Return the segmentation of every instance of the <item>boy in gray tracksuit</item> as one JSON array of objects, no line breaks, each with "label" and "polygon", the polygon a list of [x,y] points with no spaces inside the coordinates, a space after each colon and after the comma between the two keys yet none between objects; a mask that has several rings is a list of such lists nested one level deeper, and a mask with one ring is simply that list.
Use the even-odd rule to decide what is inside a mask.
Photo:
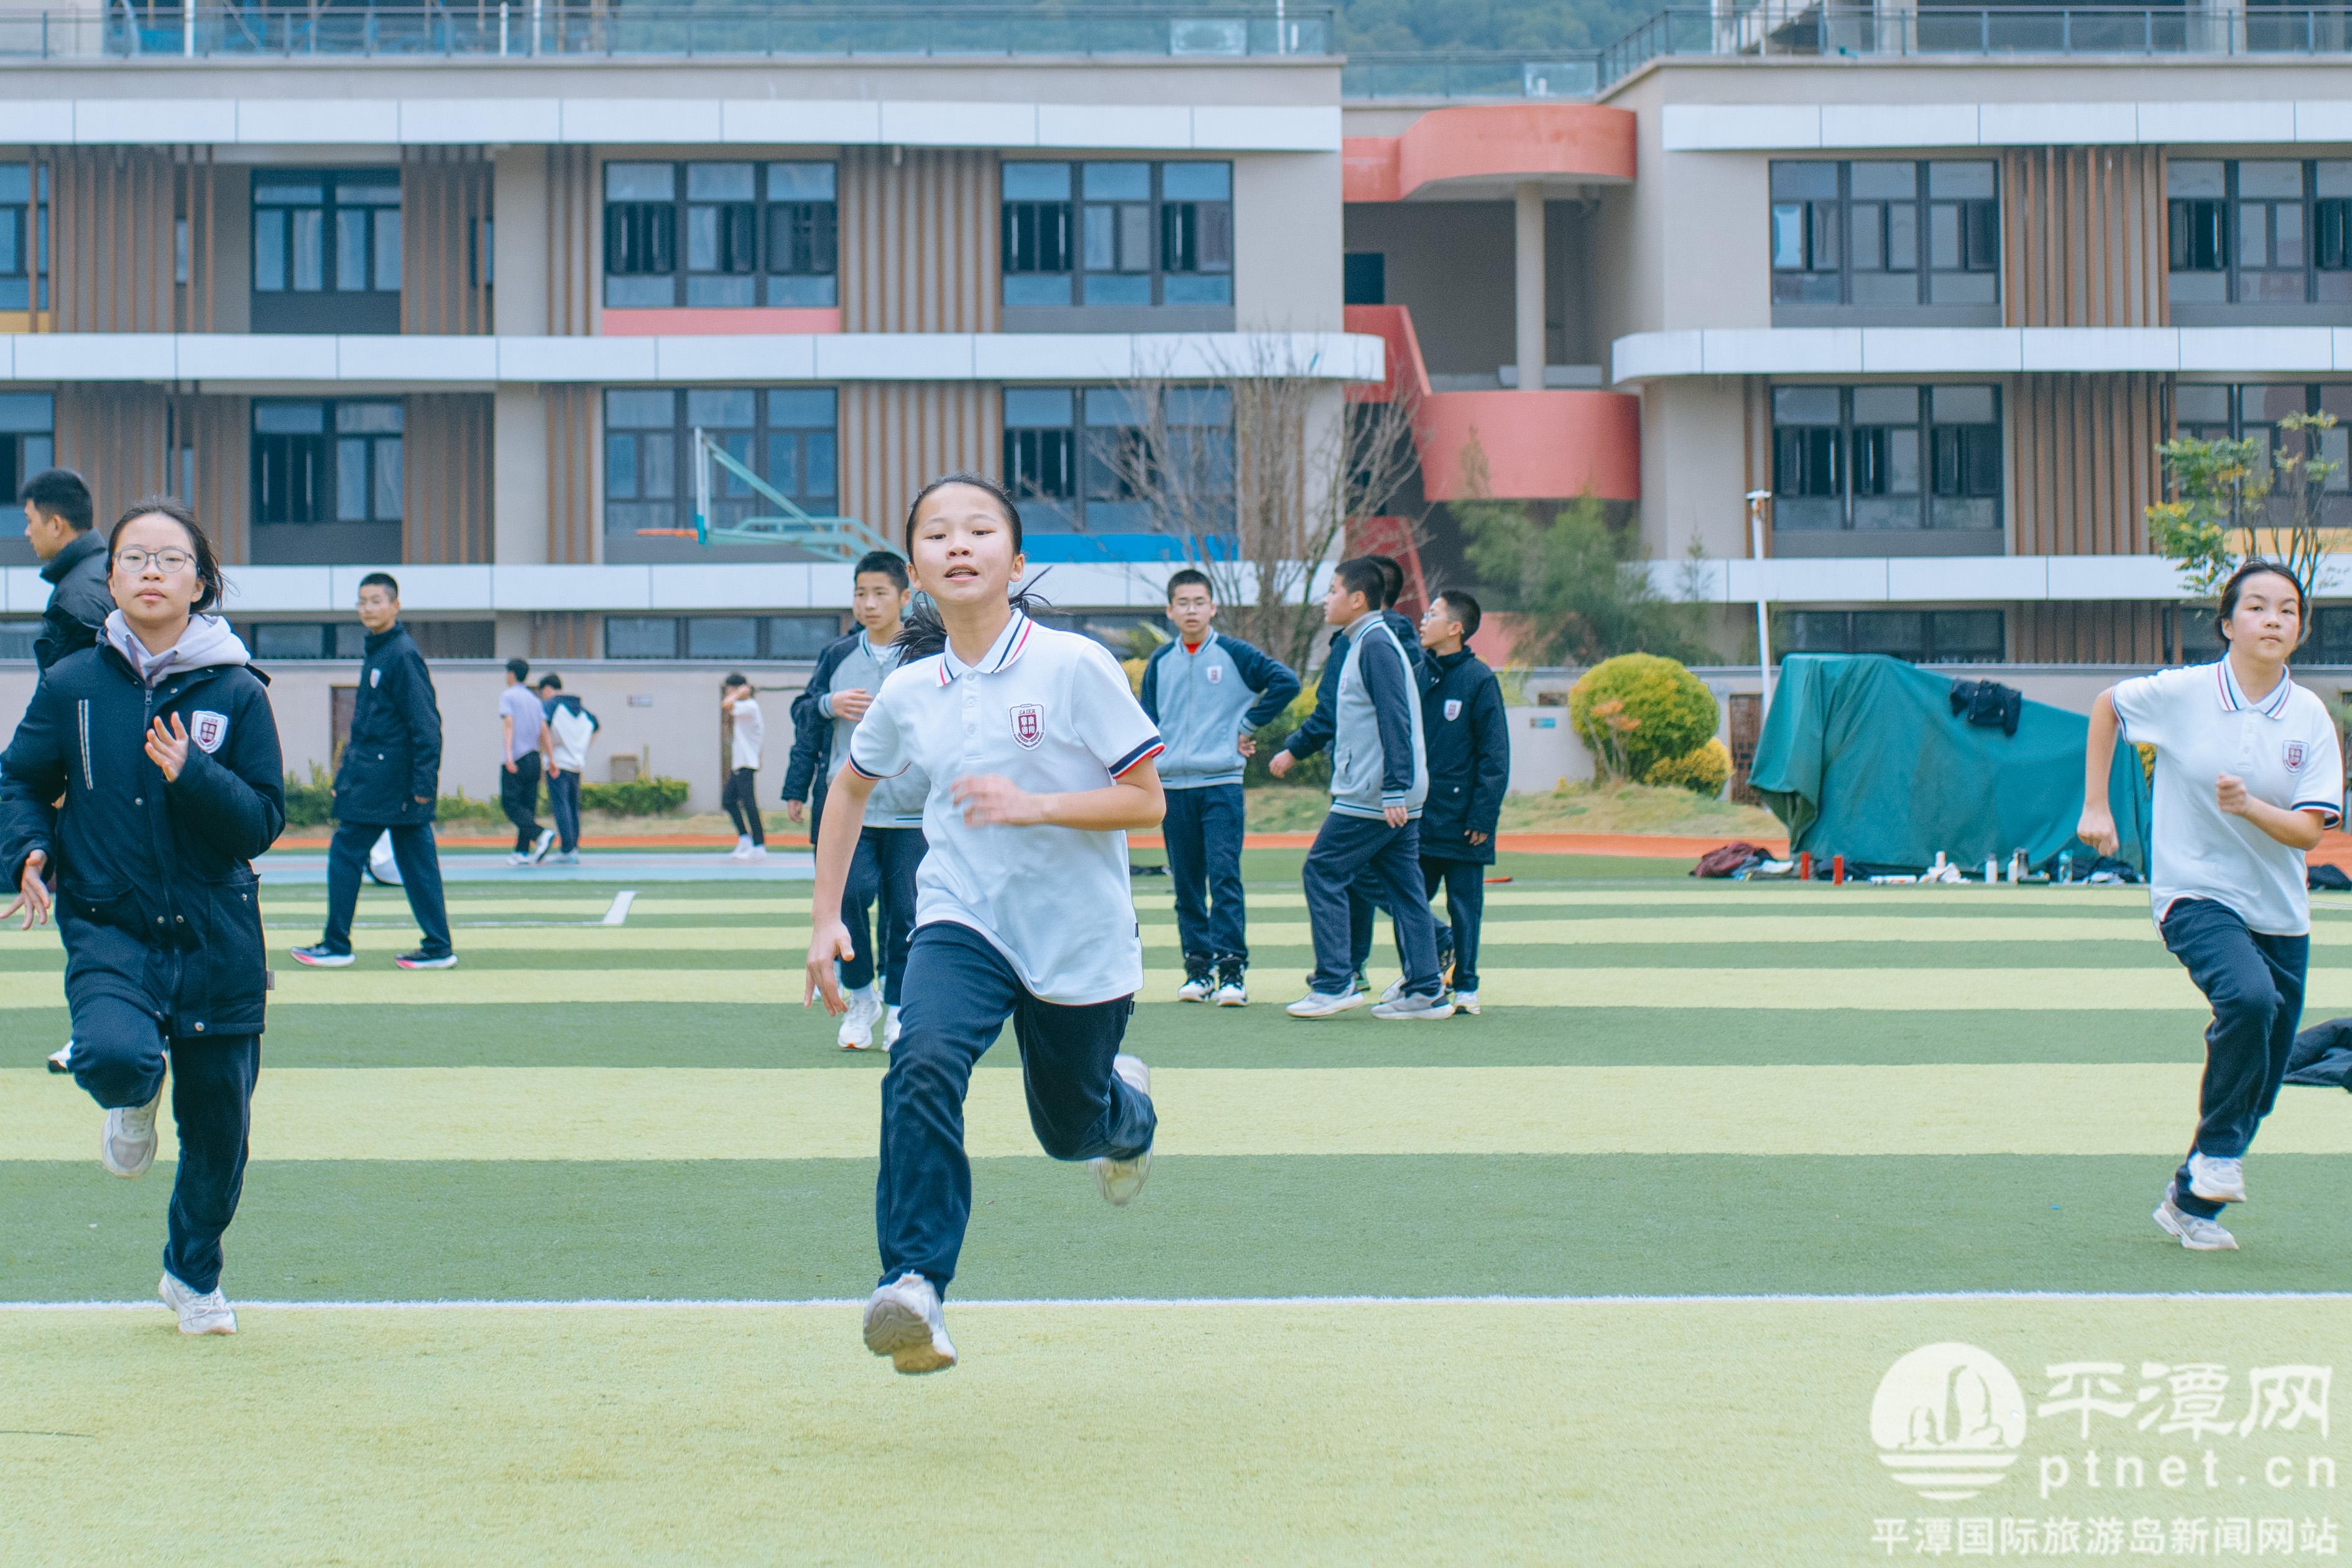
[{"label": "boy in gray tracksuit", "polygon": [[1170,616],[1179,637],[1156,649],[1146,664],[1139,697],[1167,747],[1158,763],[1168,803],[1162,830],[1172,882],[1186,977],[1178,993],[1179,1000],[1244,1005],[1247,952],[1241,858],[1244,830],[1244,762],[1254,750],[1253,731],[1278,717],[1301,688],[1294,672],[1254,646],[1211,630],[1216,608],[1210,579],[1190,567],[1171,574],[1167,585]]},{"label": "boy in gray tracksuit", "polygon": [[1303,879],[1318,962],[1307,994],[1287,1008],[1294,1016],[1322,1017],[1348,1010],[1370,999],[1353,984],[1349,890],[1360,880],[1394,919],[1404,973],[1400,994],[1372,1007],[1375,1018],[1436,1019],[1452,1016],[1438,973],[1434,923],[1422,889],[1417,821],[1428,794],[1429,779],[1418,689],[1409,655],[1379,612],[1385,586],[1378,563],[1360,556],[1339,563],[1326,598],[1325,619],[1349,635],[1345,662],[1337,681],[1331,809],[1304,865]]}]

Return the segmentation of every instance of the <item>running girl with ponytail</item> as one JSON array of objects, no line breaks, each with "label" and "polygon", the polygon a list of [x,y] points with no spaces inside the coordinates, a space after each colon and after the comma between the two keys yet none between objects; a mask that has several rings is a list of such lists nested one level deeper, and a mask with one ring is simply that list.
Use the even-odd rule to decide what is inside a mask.
[{"label": "running girl with ponytail", "polygon": [[866,710],[828,791],[818,842],[806,994],[837,1016],[846,1009],[835,966],[855,953],[840,909],[869,795],[879,782],[915,768],[928,779],[915,930],[907,961],[901,1029],[883,1085],[877,1220],[883,1274],[864,1314],[865,1344],[905,1373],[937,1372],[957,1362],[940,1310],[970,1217],[971,1170],[963,1147],[962,1106],[973,1067],[1011,1019],[1020,1050],[1033,1127],[1048,1155],[1089,1163],[1102,1197],[1123,1207],[1145,1184],[1156,1125],[1146,1066],[1118,1050],[1142,977],[1140,938],[1130,891],[1125,831],[1159,826],[1165,803],[1153,761],[1162,743],[1110,653],[1088,638],[1039,626],[1014,585],[1024,574],[1020,516],[1010,496],[992,479],[958,472],[934,481],[914,499],[904,534],[915,584],[924,595],[900,639],[900,658]]},{"label": "running girl with ponytail", "polygon": [[2219,662],[2168,670],[2121,683],[2097,697],[2091,716],[2080,838],[2105,855],[2115,852],[2118,837],[2105,801],[2116,740],[2156,748],[2151,880],[2154,916],[2165,942],[2213,1006],[2198,1122],[2188,1156],[2167,1187],[2153,1218],[2189,1250],[2235,1249],[2238,1241],[2218,1220],[2226,1204],[2247,1202],[2242,1159],[2278,1092],[2303,1006],[2310,928],[2305,855],[2338,818],[2345,775],[2334,722],[2319,698],[2293,681],[2286,664],[2308,626],[2306,594],[2296,579],[2278,564],[2256,557],[2238,567],[2221,594],[2219,628],[2226,647]]},{"label": "running girl with ponytail", "polygon": [[225,588],[213,548],[192,512],[161,498],[133,505],[110,534],[108,585],[115,604],[95,647],[69,655],[45,672],[0,765],[0,868],[17,887],[26,928],[46,918],[54,899],[65,954],[75,1079],[107,1111],[99,1152],[105,1170],[123,1179],[143,1176],[158,1152],[156,1121],[168,1071],[179,1146],[159,1291],[186,1334],[233,1334],[236,1318],[221,1293],[222,1239],[240,1200],[268,982],[254,858],[270,847],[285,824],[280,744],[264,680],[225,621],[211,614]]}]

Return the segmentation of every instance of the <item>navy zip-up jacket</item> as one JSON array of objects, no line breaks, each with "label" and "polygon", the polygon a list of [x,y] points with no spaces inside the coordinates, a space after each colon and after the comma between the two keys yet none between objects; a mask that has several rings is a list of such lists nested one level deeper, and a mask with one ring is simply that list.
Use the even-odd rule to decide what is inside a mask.
[{"label": "navy zip-up jacket", "polygon": [[[1431,785],[1422,818],[1420,851],[1424,858],[1493,864],[1496,858],[1495,837],[1509,775],[1507,717],[1499,685],[1490,668],[1465,648],[1432,659],[1437,680],[1422,697],[1422,714]],[[1474,831],[1486,835],[1484,844],[1471,844],[1467,836]]]},{"label": "navy zip-up jacket", "polygon": [[71,653],[94,646],[106,619],[116,607],[107,585],[109,549],[104,536],[90,529],[69,540],[52,559],[42,565],[39,574],[53,586],[35,644],[36,665],[43,672]]},{"label": "navy zip-up jacket", "polygon": [[[171,1037],[222,1038],[261,1033],[268,980],[257,878],[249,861],[271,847],[285,824],[280,743],[262,673],[237,662],[206,666],[166,676],[151,691],[118,649],[103,644],[66,657],[44,675],[0,763],[0,871],[15,888],[30,852],[43,850],[56,879],[58,923],[67,953],[66,994],[75,1008],[102,995],[121,999],[156,1017]],[[143,748],[152,720],[175,713],[191,736],[184,767],[169,784]]]},{"label": "navy zip-up jacket", "polygon": [[1158,762],[1163,784],[1174,790],[1240,784],[1244,771],[1238,739],[1277,719],[1301,688],[1297,677],[1280,662],[1246,642],[1211,630],[1197,649],[1187,651],[1179,638],[1160,646],[1147,660],[1139,695],[1139,703],[1159,730],[1167,749]]},{"label": "navy zip-up jacket", "polygon": [[426,663],[404,625],[397,623],[385,632],[367,635],[350,735],[334,782],[334,816],[338,821],[363,826],[397,826],[434,820],[443,739],[437,699]]},{"label": "navy zip-up jacket", "polygon": [[[1334,633],[1318,682],[1316,705],[1307,717],[1280,748],[1302,761],[1329,745],[1336,732],[1337,686],[1347,647],[1345,633]],[[1416,684],[1425,691],[1432,673],[1415,627],[1399,611],[1382,611],[1382,618],[1396,634]]]},{"label": "navy zip-up jacket", "polygon": [[830,752],[834,724],[820,704],[829,693],[833,675],[845,658],[857,647],[859,633],[855,630],[828,645],[820,655],[807,683],[788,709],[793,734],[781,799],[811,802],[810,838],[814,843],[825,791],[831,781]]}]

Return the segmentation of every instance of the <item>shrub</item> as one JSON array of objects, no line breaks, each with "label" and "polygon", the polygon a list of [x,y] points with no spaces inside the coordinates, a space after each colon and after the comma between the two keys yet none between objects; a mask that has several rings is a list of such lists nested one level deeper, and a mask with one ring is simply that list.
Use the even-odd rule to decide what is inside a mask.
[{"label": "shrub", "polygon": [[1608,658],[1587,671],[1569,694],[1571,727],[1591,750],[1600,767],[1616,777],[1639,780],[1662,760],[1682,757],[1702,746],[1716,731],[1718,711],[1714,695],[1677,660],[1638,652]]},{"label": "shrub", "polygon": [[1286,740],[1301,725],[1315,708],[1315,685],[1310,679],[1277,719],[1255,731],[1256,752],[1244,764],[1244,787],[1270,786],[1328,789],[1331,765],[1331,750],[1328,746],[1311,757],[1298,760],[1285,779],[1276,780],[1268,771],[1268,763]]},{"label": "shrub", "polygon": [[655,775],[624,784],[583,784],[581,790],[581,808],[617,816],[652,816],[672,814],[683,806],[689,792],[685,781]]},{"label": "shrub", "polygon": [[316,762],[310,763],[308,782],[300,782],[290,771],[285,775],[284,785],[287,826],[325,826],[331,822],[332,795],[331,780]]},{"label": "shrub", "polygon": [[1710,738],[1705,744],[1685,754],[1654,763],[1644,775],[1643,783],[1661,787],[1680,786],[1709,799],[1720,795],[1729,777],[1731,762],[1728,751],[1720,740]]}]

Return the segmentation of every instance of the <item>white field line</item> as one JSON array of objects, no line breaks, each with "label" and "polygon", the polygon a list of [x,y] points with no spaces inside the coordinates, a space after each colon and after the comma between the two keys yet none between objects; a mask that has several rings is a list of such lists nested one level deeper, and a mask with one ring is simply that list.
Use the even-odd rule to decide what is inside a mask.
[{"label": "white field line", "polygon": [[[1951,1291],[1878,1293],[1744,1293],[1702,1294],[1349,1296],[950,1300],[958,1311],[1003,1310],[1434,1307],[1480,1306],[1538,1307],[1964,1304],[1984,1302],[2241,1302],[2352,1303],[2352,1291]],[[772,1310],[787,1309],[835,1310],[863,1307],[865,1298],[833,1299],[668,1299],[344,1300],[234,1300],[236,1308],[289,1311]],[[148,1300],[0,1301],[0,1313],[163,1310],[161,1301]]]},{"label": "white field line", "polygon": [[611,906],[602,918],[601,924],[610,927],[618,927],[625,922],[636,894],[634,889],[625,889],[615,893]]}]

